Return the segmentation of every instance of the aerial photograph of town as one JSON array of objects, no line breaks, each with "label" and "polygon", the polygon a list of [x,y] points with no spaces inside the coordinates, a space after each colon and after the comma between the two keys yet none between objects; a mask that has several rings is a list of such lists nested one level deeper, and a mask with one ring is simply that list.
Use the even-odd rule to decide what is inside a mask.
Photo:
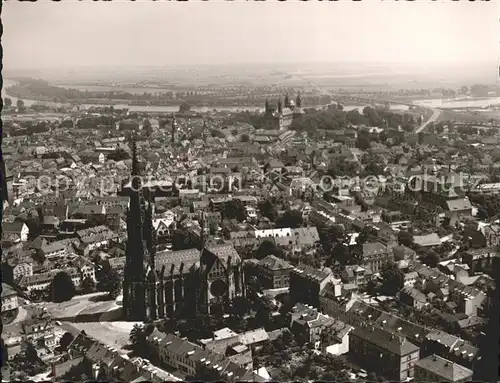
[{"label": "aerial photograph of town", "polygon": [[151,382],[195,381],[250,382],[499,382],[499,297],[497,287],[500,253],[500,89],[498,59],[498,6],[493,2],[221,2],[40,2],[3,3],[3,59],[1,167],[2,382],[30,380],[35,382],[100,381]]}]

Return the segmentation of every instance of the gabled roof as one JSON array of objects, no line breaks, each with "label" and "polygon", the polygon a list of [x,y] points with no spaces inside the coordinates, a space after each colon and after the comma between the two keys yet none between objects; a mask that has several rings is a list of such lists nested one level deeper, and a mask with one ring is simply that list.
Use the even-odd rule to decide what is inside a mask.
[{"label": "gabled roof", "polygon": [[424,247],[433,246],[437,246],[441,245],[441,242],[439,237],[437,233],[433,233],[431,234],[419,236],[414,236],[414,243],[420,246]]},{"label": "gabled roof", "polygon": [[454,382],[458,381],[462,381],[471,380],[473,373],[473,371],[458,364],[450,361],[439,356],[435,355],[431,355],[416,362],[415,363],[417,366],[443,378],[443,380]]},{"label": "gabled roof", "polygon": [[405,339],[403,336],[369,325],[365,327],[360,326],[352,331],[350,336],[355,336],[362,339],[366,342],[373,344],[378,347],[398,356],[404,356],[419,351],[419,347]]},{"label": "gabled roof", "polygon": [[259,261],[259,265],[263,267],[267,268],[271,270],[290,269],[294,267],[293,266],[284,260],[273,255],[269,255]]},{"label": "gabled roof", "polygon": [[14,221],[12,222],[2,222],[2,230],[3,234],[21,234],[22,229],[25,225],[23,222],[19,221]]}]

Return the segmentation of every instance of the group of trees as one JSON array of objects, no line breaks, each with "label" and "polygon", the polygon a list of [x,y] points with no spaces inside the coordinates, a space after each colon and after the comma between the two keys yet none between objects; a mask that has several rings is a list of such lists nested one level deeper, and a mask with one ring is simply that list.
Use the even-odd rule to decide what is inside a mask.
[{"label": "group of trees", "polygon": [[263,216],[267,218],[272,222],[276,222],[278,218],[278,210],[275,203],[271,200],[270,199],[266,199],[266,200],[259,202],[258,205],[259,210]]},{"label": "group of trees", "polygon": [[130,158],[130,154],[124,149],[123,148],[119,148],[114,151],[108,154],[107,157],[108,160],[112,160],[117,162],[119,161],[126,160]]},{"label": "group of trees", "polygon": [[302,227],[303,223],[303,219],[302,214],[299,210],[286,210],[283,215],[276,220],[276,226],[279,228],[297,228]]},{"label": "group of trees", "polygon": [[478,212],[478,218],[482,219],[486,219],[496,217],[500,212],[500,195],[485,195],[481,194],[477,195],[472,194],[468,196],[472,203],[479,205]]},{"label": "group of trees", "polygon": [[354,177],[358,174],[359,168],[358,162],[349,160],[348,158],[343,158],[342,156],[338,156],[334,159],[331,159],[328,165],[327,171],[326,172],[329,176],[334,178],[339,177],[343,177],[347,176],[350,177]]},{"label": "group of trees", "polygon": [[224,204],[223,218],[228,219],[235,219],[239,222],[243,222],[246,218],[246,211],[245,206],[241,200],[237,199],[232,200],[228,201]]},{"label": "group of trees", "polygon": [[147,343],[147,338],[153,331],[155,327],[151,324],[147,324],[142,326],[136,323],[131,330],[129,337],[130,347],[133,355],[144,357],[148,356],[149,350]]},{"label": "group of trees", "polygon": [[403,272],[399,269],[397,264],[393,262],[388,262],[384,264],[383,263],[380,274],[382,279],[382,290],[388,295],[396,295],[400,291],[404,284],[404,276]]},{"label": "group of trees", "polygon": [[[397,129],[400,125],[406,130],[411,131],[413,127],[412,117],[408,114],[395,113],[385,109],[375,109],[371,107],[364,107],[362,114],[356,109],[345,112],[341,106],[332,106],[324,110],[307,109],[305,115],[293,120],[291,127],[292,130],[304,131],[313,133],[319,130],[336,130],[345,128],[351,125],[363,125],[372,127],[391,128]],[[363,145],[367,142],[363,138]]]},{"label": "group of trees", "polygon": [[171,239],[172,247],[173,251],[181,250],[185,250],[195,248],[198,246],[198,242],[194,240],[193,235],[189,233],[186,229],[178,228],[173,231]]},{"label": "group of trees", "polygon": [[284,256],[283,250],[279,247],[271,240],[264,240],[260,245],[257,251],[256,255],[256,259],[262,259],[269,255],[273,255],[280,258],[283,258]]},{"label": "group of trees", "polygon": [[72,366],[61,378],[65,381],[85,381],[94,379],[93,368],[93,363],[89,358],[84,357],[78,364]]},{"label": "group of trees", "polygon": [[26,341],[20,346],[22,351],[14,356],[12,360],[8,361],[8,364],[12,372],[11,376],[11,380],[27,380],[28,378],[38,374],[44,372],[47,368],[44,362],[41,360],[33,343]]},{"label": "group of trees", "polygon": [[398,233],[398,243],[401,245],[408,247],[412,247],[414,243],[414,239],[413,235],[410,232],[402,230]]},{"label": "group of trees", "polygon": [[[8,97],[4,97],[6,98],[3,98],[4,107],[8,108],[12,107],[13,103],[12,104],[12,99]],[[23,100],[22,99],[18,99],[16,102],[16,106],[20,111],[23,109],[25,109],[25,104]]]},{"label": "group of trees", "polygon": [[68,273],[64,271],[59,271],[54,277],[50,285],[50,294],[53,302],[62,302],[70,300],[74,297],[76,293],[76,289],[71,277]]},{"label": "group of trees", "polygon": [[[19,80],[19,83],[8,88],[8,93],[14,96],[29,99],[57,102],[83,102],[93,100],[100,100],[107,102],[114,100],[127,100],[130,104],[141,105],[173,105],[181,103],[188,103],[194,106],[212,106],[225,105],[244,106],[253,105],[257,106],[264,105],[265,100],[269,93],[268,89],[249,89],[241,88],[230,90],[200,90],[161,91],[157,88],[151,88],[150,92],[139,93],[118,87],[111,87],[101,90],[83,90],[54,86],[42,80],[26,78]],[[331,96],[319,95],[317,96],[309,96],[307,102],[312,105],[324,105],[331,102]]]},{"label": "group of trees", "polygon": [[104,261],[96,267],[96,272],[97,286],[96,284],[97,291],[104,292],[108,292],[108,299],[115,299],[119,294],[121,290],[121,279],[117,271],[110,266],[109,261]]}]

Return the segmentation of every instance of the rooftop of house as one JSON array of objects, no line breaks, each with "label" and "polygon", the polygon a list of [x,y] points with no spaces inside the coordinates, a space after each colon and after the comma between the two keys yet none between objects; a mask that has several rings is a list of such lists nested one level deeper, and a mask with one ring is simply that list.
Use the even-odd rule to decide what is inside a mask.
[{"label": "rooftop of house", "polygon": [[437,246],[441,245],[441,241],[438,234],[436,233],[432,233],[430,234],[418,236],[414,236],[414,243],[420,246],[425,247],[433,246]]},{"label": "rooftop of house", "polygon": [[7,298],[12,297],[17,295],[17,293],[12,286],[9,285],[5,283],[2,283],[2,290],[1,297],[3,298]]},{"label": "rooftop of house", "polygon": [[453,382],[467,380],[472,379],[473,371],[467,368],[456,363],[450,361],[434,354],[415,362],[415,366],[417,366],[421,368],[431,372],[441,377],[447,381],[451,381]]},{"label": "rooftop of house", "polygon": [[293,269],[293,272],[302,276],[306,277],[310,277],[320,282],[324,280],[332,275],[332,273],[330,269],[321,270],[311,267],[312,266],[301,264],[303,265],[299,265]]},{"label": "rooftop of house", "polygon": [[284,260],[273,255],[269,255],[259,261],[259,265],[265,268],[272,270],[282,270],[291,269],[294,267],[293,266]]},{"label": "rooftop of house", "polygon": [[363,339],[363,340],[391,353],[399,356],[403,356],[420,351],[419,347],[408,341],[404,336],[370,325],[365,326],[359,326],[352,331],[350,335]]}]

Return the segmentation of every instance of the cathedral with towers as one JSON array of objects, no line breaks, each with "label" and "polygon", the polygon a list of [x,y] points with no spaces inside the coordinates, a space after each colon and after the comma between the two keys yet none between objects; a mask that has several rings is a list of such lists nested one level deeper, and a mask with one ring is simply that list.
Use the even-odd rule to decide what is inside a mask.
[{"label": "cathedral with towers", "polygon": [[276,130],[285,130],[289,128],[293,120],[303,115],[304,113],[301,107],[302,101],[299,93],[296,98],[296,102],[289,98],[288,94],[285,95],[284,106],[280,98],[278,101],[276,106],[272,106],[266,99],[264,115],[264,123],[265,129]]},{"label": "cathedral with towers", "polygon": [[199,246],[191,249],[175,251],[157,251],[156,238],[153,222],[155,212],[154,192],[142,186],[135,140],[132,139],[132,179],[128,194],[130,199],[127,214],[127,241],[125,259],[123,287],[123,310],[126,320],[131,321],[153,320],[176,316],[184,317],[196,315],[196,313],[223,314],[232,299],[245,294],[244,281],[241,259],[232,245],[222,244],[207,244],[205,240],[205,222],[202,215],[200,216],[201,226]]}]

